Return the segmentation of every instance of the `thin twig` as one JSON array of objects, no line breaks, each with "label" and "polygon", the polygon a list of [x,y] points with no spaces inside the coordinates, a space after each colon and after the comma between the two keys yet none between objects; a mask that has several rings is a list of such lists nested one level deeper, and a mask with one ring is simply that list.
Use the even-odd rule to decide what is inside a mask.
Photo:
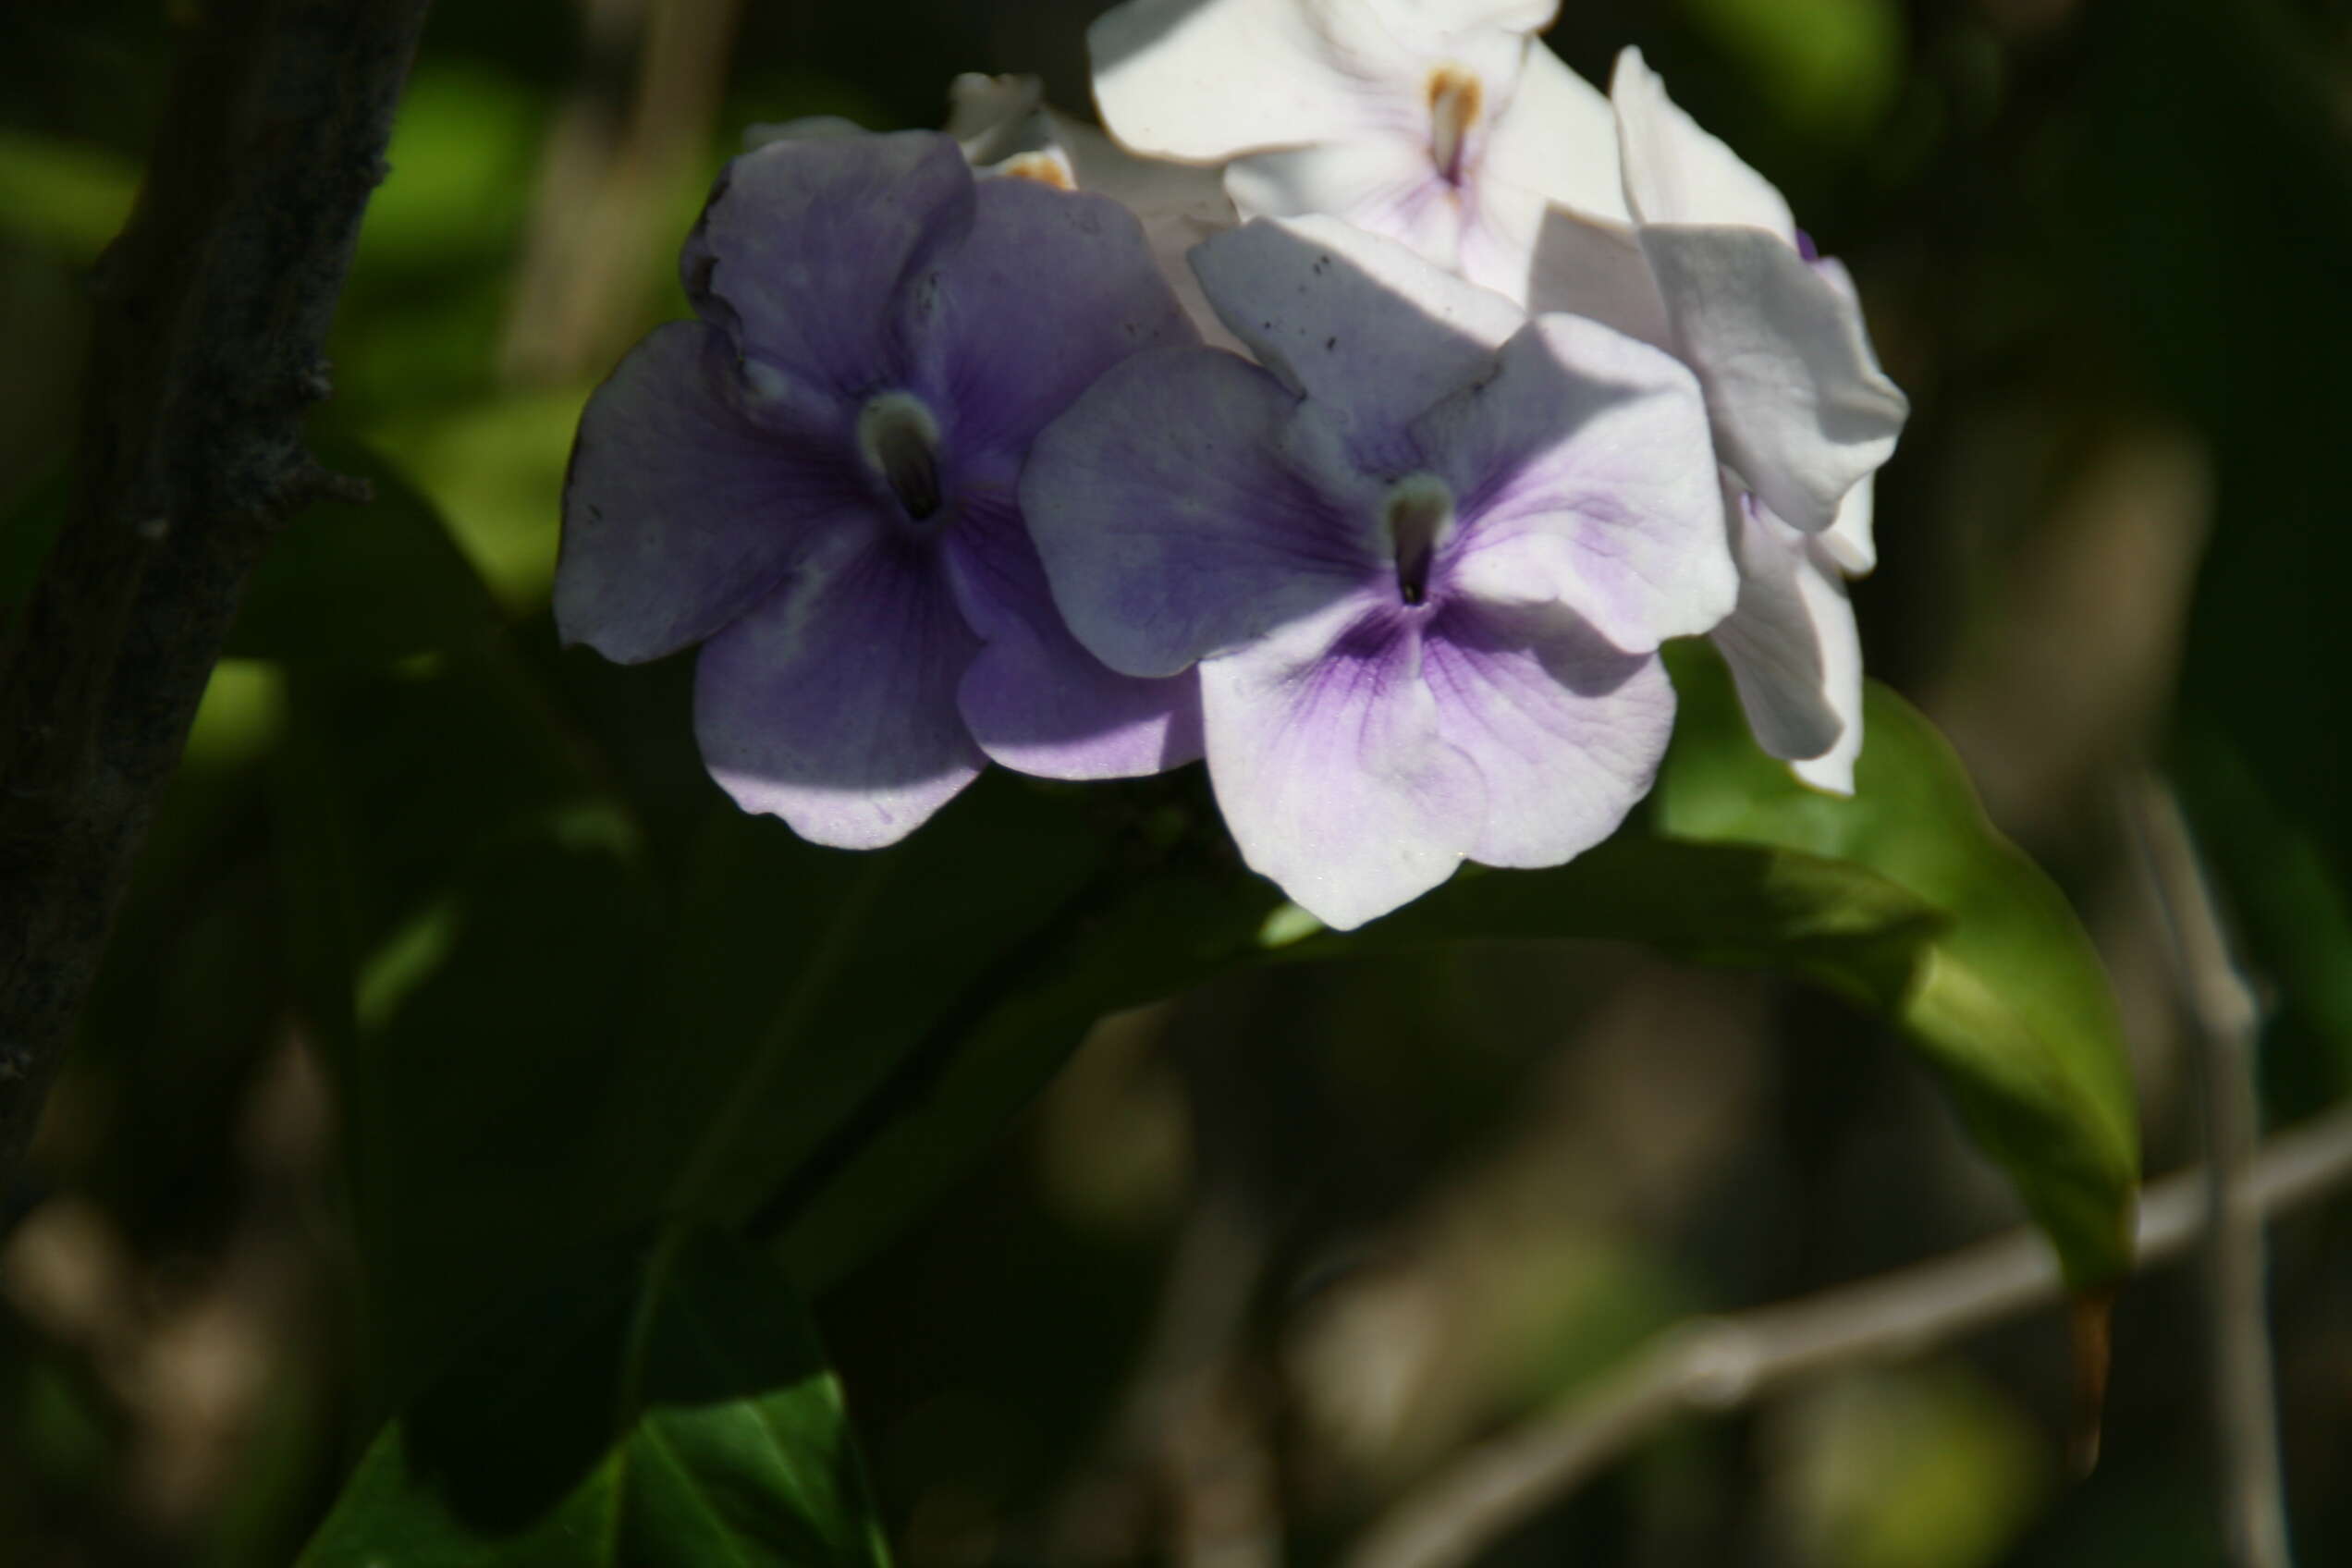
[{"label": "thin twig", "polygon": [[2260,1218],[2248,1194],[2248,1167],[2260,1133],[2254,1079],[2260,1015],[2256,1000],[2232,962],[2211,891],[2187,826],[2171,791],[2151,778],[2141,783],[2125,805],[2141,859],[2172,945],[2205,1123],[2208,1206],[2214,1218],[2207,1235],[2208,1314],[2225,1534],[2234,1568],[2292,1568],[2265,1292],[2265,1245]]},{"label": "thin twig", "polygon": [[[1375,1522],[1350,1557],[1351,1568],[1454,1568],[1559,1500],[1676,1415],[1738,1408],[1791,1382],[1831,1367],[1905,1358],[2060,1298],[2064,1289],[2055,1257],[2039,1232],[2023,1229],[1869,1280],[1734,1316],[1696,1320],[1661,1335],[1588,1392],[1470,1450]],[[2352,1107],[2347,1105],[2269,1141],[2248,1168],[2244,1196],[2253,1213],[2272,1217],[2352,1182]],[[2179,1257],[2204,1231],[2209,1211],[2206,1172],[2194,1169],[2149,1186],[2138,1211],[2135,1260],[2142,1268]]]},{"label": "thin twig", "polygon": [[90,363],[68,516],[31,596],[0,648],[0,1188],[9,1183],[37,1122],[153,809],[175,766],[248,574],[282,521],[307,500],[355,488],[320,470],[300,446],[302,412],[329,391],[322,349],[368,197],[385,173],[384,151],[428,0],[214,0],[184,36],[153,157],[131,220],[97,268]]}]

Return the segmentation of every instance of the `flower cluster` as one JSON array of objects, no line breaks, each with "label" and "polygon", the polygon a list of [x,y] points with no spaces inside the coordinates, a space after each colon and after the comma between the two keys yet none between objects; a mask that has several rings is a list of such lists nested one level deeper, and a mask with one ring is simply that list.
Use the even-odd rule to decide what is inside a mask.
[{"label": "flower cluster", "polygon": [[1327,924],[1354,926],[1439,884],[1464,858],[1503,867],[1557,865],[1610,835],[1650,786],[1673,722],[1660,643],[1709,634],[1726,655],[1759,742],[1819,788],[1847,792],[1860,740],[1860,662],[1844,579],[1871,567],[1871,474],[1890,455],[1907,404],[1876,364],[1847,275],[1818,253],[1774,188],[1686,116],[1629,49],[1604,99],[1540,43],[1548,0],[1129,0],[1089,32],[1104,133],[1047,109],[1021,79],[961,78],[947,132],[873,135],[836,121],[767,128],[722,177],[681,263],[694,319],[657,329],[590,401],[568,487],[556,609],[563,635],[625,662],[699,644],[694,724],[711,774],[741,802],[828,845],[878,847],[910,832],[990,763],[1060,779],[1146,774],[1201,757],[1243,856]]}]

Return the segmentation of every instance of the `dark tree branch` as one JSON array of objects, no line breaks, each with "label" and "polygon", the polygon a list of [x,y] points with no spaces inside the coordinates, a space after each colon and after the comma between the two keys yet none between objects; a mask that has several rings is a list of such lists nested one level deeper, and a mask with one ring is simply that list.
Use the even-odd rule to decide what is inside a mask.
[{"label": "dark tree branch", "polygon": [[303,410],[328,393],[323,347],[369,195],[386,172],[385,148],[428,0],[213,0],[185,36],[148,175],[129,224],[101,261],[73,490],[66,522],[30,598],[0,648],[0,1182],[12,1177],[33,1132],[157,801],[178,756],[248,575],[280,524],[307,500],[353,488],[318,467],[300,444]]}]

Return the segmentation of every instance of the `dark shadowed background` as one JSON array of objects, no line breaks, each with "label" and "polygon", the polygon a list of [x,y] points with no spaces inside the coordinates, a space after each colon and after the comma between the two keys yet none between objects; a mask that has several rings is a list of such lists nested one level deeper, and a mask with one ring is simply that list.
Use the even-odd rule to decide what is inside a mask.
[{"label": "dark shadowed background", "polygon": [[[639,333],[684,309],[671,265],[710,177],[750,123],[831,112],[879,128],[936,125],[955,71],[1037,71],[1059,104],[1084,110],[1084,1],[447,0],[432,23],[339,321],[322,449],[379,480],[380,506],[438,513],[502,619],[496,645],[450,653],[382,606],[377,574],[290,540],[256,586],[249,628],[216,676],[0,1251],[0,1559],[31,1565],[263,1564],[289,1561],[330,1500],[385,1391],[363,1374],[335,1096],[366,1092],[327,1067],[303,1022],[306,954],[321,921],[304,825],[330,784],[362,802],[392,916],[369,927],[359,1007],[398,1011],[400,1048],[447,1062],[447,1096],[500,1096],[500,1158],[519,1166],[582,1087],[484,1071],[509,1026],[602,1028],[610,1000],[559,978],[641,939],[642,905],[497,839],[459,904],[405,874],[494,820],[540,770],[589,766],[651,781],[652,834],[692,839],[724,805],[691,765],[683,660],[619,682],[555,645],[545,608],[566,450],[582,399]],[[1532,945],[1254,974],[1109,1021],[968,1182],[817,1302],[900,1560],[912,1568],[1176,1561],[1230,1568],[1326,1560],[1368,1514],[1469,1441],[1579,1386],[1661,1326],[1884,1270],[2016,1222],[2015,1203],[1886,1031],[1791,985],[1672,967],[1630,949]],[[2338,753],[2352,680],[2352,507],[2343,484],[2352,386],[2352,6],[2336,0],[1570,0],[1551,44],[1591,80],[1638,43],[1686,107],[1766,172],[1861,284],[1880,355],[1916,410],[1879,494],[1882,567],[1856,594],[1871,668],[1922,705],[1961,749],[1994,817],[2059,877],[2099,941],[2122,998],[2156,1174],[2193,1158],[2199,1132],[2162,929],[2118,812],[2125,785],[2153,765],[2182,792],[2262,1002],[2265,1116],[2282,1125],[2352,1093],[2352,824]],[[2064,1465],[2070,1389],[2063,1325],[2050,1313],[1901,1365],[1831,1372],[1737,1415],[1671,1425],[1490,1560],[1807,1568],[2189,1567],[2221,1560],[2194,1272],[2138,1280],[2121,1305],[2103,1461],[2081,1482]],[[159,105],[175,2],[14,0],[0,22],[0,601],[18,594],[55,508],[88,315],[81,278],[129,208]],[[2338,1199],[2276,1228],[2272,1280],[2288,1491],[2303,1563],[2352,1561],[2352,1203]],[[473,694],[525,682],[577,697],[581,714],[528,741]],[[400,656],[367,678],[277,652],[357,625]],[[472,966],[433,967],[450,909],[512,937]]]}]

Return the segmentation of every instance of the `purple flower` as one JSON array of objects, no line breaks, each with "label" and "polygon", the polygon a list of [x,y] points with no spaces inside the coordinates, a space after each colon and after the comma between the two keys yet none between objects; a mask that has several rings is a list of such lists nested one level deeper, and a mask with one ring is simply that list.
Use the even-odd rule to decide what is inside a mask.
[{"label": "purple flower", "polygon": [[1113,370],[1039,437],[1021,489],[1055,594],[1078,639],[1113,668],[1145,679],[1199,669],[1208,765],[1220,805],[1246,860],[1329,925],[1358,925],[1439,884],[1465,857],[1501,866],[1556,865],[1609,835],[1648,787],[1671,729],[1673,696],[1654,652],[1663,637],[1708,631],[1732,607],[1736,590],[1697,380],[1670,355],[1586,320],[1526,316],[1506,300],[1443,273],[1402,247],[1329,219],[1252,222],[1193,252],[1209,300],[1265,367],[1208,348],[1143,354]]},{"label": "purple flower", "polygon": [[659,327],[627,357],[584,410],[570,481],[555,602],[560,633],[624,663],[653,659],[698,642],[695,731],[711,774],[746,810],[776,814],[813,841],[877,847],[909,833],[993,761],[1054,778],[1102,778],[1152,772],[1197,755],[1197,698],[1188,680],[1138,680],[1110,672],[1074,643],[1057,614],[1019,507],[1016,478],[1034,435],[1108,368],[1141,349],[1194,341],[1132,216],[1109,201],[1017,179],[975,183],[954,141],[933,132],[776,141],[730,163],[680,261],[697,319]]}]

